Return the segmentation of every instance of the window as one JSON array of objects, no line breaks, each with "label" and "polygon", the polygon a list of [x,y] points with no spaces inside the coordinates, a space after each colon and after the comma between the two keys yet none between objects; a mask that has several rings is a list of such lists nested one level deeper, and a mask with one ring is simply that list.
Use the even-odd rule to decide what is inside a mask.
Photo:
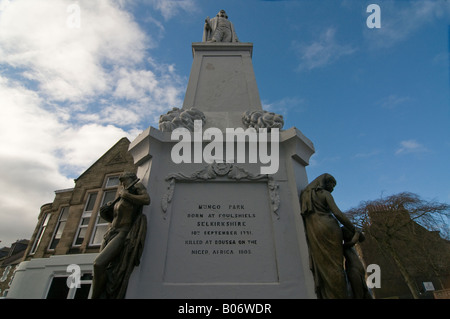
[{"label": "window", "polygon": [[69,207],[63,207],[61,210],[55,230],[55,232],[51,241],[49,248],[51,250],[55,249],[60,240],[67,220],[69,212]]},{"label": "window", "polygon": [[10,271],[12,267],[10,266],[12,265],[8,265],[4,270],[3,274],[0,279],[0,282],[2,282],[6,281]]},{"label": "window", "polygon": [[105,184],[105,188],[117,187],[119,184],[119,175],[115,176],[111,176],[107,177],[107,180]]},{"label": "window", "polygon": [[[82,245],[83,241],[87,240],[89,245],[98,246],[102,243],[104,234],[106,233],[109,223],[98,215],[98,208],[110,201],[114,200],[116,195],[117,189],[120,182],[119,180],[120,174],[106,176],[104,183],[104,190],[97,192],[89,193],[87,199],[84,211],[83,212],[77,232],[73,242],[73,246],[78,246]],[[102,197],[100,204],[96,204],[98,198]]]},{"label": "window", "polygon": [[[101,245],[102,241],[103,241],[103,237],[107,230],[108,226],[109,223],[105,220],[98,214],[95,225],[93,234],[91,240],[91,245]],[[111,201],[115,200],[117,190],[115,188],[114,190],[110,190],[106,191],[103,194],[103,198],[100,207]]]},{"label": "window", "polygon": [[96,193],[92,193],[88,195],[88,199],[84,210],[81,219],[73,245],[78,246],[82,244],[87,234],[87,230],[89,223],[95,204],[97,197],[97,191]]},{"label": "window", "polygon": [[39,245],[49,221],[51,214],[49,213],[50,214],[46,214],[40,227],[33,245],[30,253],[33,254],[36,252],[37,248]]},{"label": "window", "polygon": [[49,290],[47,294],[46,299],[88,299],[92,281],[92,274],[83,274],[80,279],[80,288],[69,288],[67,282],[68,276],[61,276],[53,277]]},{"label": "window", "polygon": [[[114,175],[112,176],[107,176],[104,185],[105,190],[104,190],[100,207],[111,201],[112,201],[116,198],[117,188],[120,183],[119,179],[120,175]],[[101,245],[102,241],[103,241],[103,237],[106,232],[108,228],[109,223],[105,220],[98,214],[96,217],[96,219],[90,242],[90,245],[96,246]]]}]

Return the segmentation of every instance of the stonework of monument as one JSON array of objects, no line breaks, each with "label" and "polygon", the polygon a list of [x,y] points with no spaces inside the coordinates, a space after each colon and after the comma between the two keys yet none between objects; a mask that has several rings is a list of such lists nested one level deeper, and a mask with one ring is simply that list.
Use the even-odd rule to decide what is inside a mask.
[{"label": "stonework of monument", "polygon": [[[309,184],[305,169],[314,150],[313,143],[296,128],[281,130],[284,124],[283,116],[263,111],[252,64],[253,43],[209,41],[192,44],[193,63],[183,105],[161,116],[159,128],[149,127],[130,144],[129,150],[138,168],[137,174],[152,200],[151,204],[142,208],[148,222],[146,239],[139,266],[135,268],[129,280],[126,298],[316,298],[313,277],[309,267],[309,256],[299,200],[300,191]],[[211,141],[203,139],[200,143],[192,142],[192,162],[174,163],[172,151],[180,140],[172,140],[172,132],[183,127],[193,138],[211,129],[224,133],[230,128],[271,130],[266,144],[251,144],[250,140],[234,146],[234,158],[227,156],[227,161],[206,161],[204,157],[196,160],[195,150],[205,150]],[[262,173],[261,167],[268,165],[261,152],[263,145],[268,153],[277,154],[278,169],[272,174]],[[245,154],[245,159],[256,158],[256,161],[239,161],[237,157]],[[200,123],[201,133],[194,130]],[[224,143],[223,152],[229,152]]]}]

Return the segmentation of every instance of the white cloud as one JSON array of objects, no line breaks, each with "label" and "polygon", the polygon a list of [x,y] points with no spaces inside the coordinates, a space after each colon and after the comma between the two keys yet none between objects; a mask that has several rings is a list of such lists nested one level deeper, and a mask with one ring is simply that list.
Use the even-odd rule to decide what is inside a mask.
[{"label": "white cloud", "polygon": [[306,104],[305,99],[297,97],[286,97],[279,100],[273,102],[263,101],[262,104],[264,110],[272,112],[283,115],[287,114],[289,111],[294,112],[303,112],[306,108]]},{"label": "white cloud", "polygon": [[69,127],[64,130],[59,137],[59,140],[57,144],[62,152],[62,155],[60,159],[61,165],[72,170],[75,170],[79,174],[94,162],[116,143],[121,137],[129,137],[128,133],[117,127],[110,125],[103,126],[98,124],[89,124],[79,127]]},{"label": "white cloud", "polygon": [[[35,93],[16,83],[0,76],[0,96],[2,96],[2,105],[0,109],[0,117],[2,121],[0,128],[0,174],[0,212],[2,221],[0,225],[0,240],[14,240],[22,237],[29,238],[34,228],[41,204],[52,201],[54,190],[73,187],[73,180],[64,174],[70,172],[72,176],[78,176],[122,137],[134,138],[138,132],[128,133],[117,127],[111,125],[89,124],[78,126],[72,126],[57,112],[51,112],[45,109],[44,100]],[[10,223],[17,224],[18,228],[12,228]],[[17,223],[18,215],[23,224]]]},{"label": "white cloud", "polygon": [[165,19],[169,19],[177,14],[180,10],[185,11],[192,11],[196,8],[195,1],[191,0],[150,0],[149,2],[157,9],[159,10]]},{"label": "white cloud", "polygon": [[428,152],[427,148],[423,145],[414,140],[406,140],[400,142],[400,147],[396,150],[395,154],[397,155],[415,153],[419,153]]},{"label": "white cloud", "polygon": [[181,104],[180,95],[184,86],[182,80],[178,77],[174,71],[174,67],[170,65],[167,66],[157,65],[155,72],[148,70],[138,70],[126,68],[120,68],[116,73],[117,80],[115,89],[112,95],[116,98],[139,101],[146,104],[148,99],[152,101],[153,107],[160,112],[162,106]]},{"label": "white cloud", "polygon": [[1,217],[0,230],[0,239],[5,246],[17,239],[30,237],[36,223],[40,205],[53,200],[53,191],[60,188],[73,187],[73,181],[59,173],[58,160],[55,153],[56,137],[64,128],[57,116],[41,108],[43,101],[37,94],[0,76],[0,95],[2,99],[2,104],[0,110],[0,117],[2,121],[0,128],[0,170],[0,213]]},{"label": "white cloud", "polygon": [[353,54],[356,50],[355,48],[347,44],[339,44],[336,39],[336,29],[331,27],[330,27],[319,35],[318,40],[309,44],[300,43],[296,41],[293,42],[293,46],[297,51],[300,61],[299,70],[310,70],[328,65],[336,61],[340,58],[344,56]]},{"label": "white cloud", "polygon": [[0,96],[2,96],[2,104],[0,111],[2,122],[0,126],[0,143],[3,147],[0,150],[0,155],[14,157],[34,158],[34,160],[45,162],[51,157],[52,145],[51,141],[56,134],[60,131],[62,127],[57,116],[41,107],[43,100],[36,93],[25,88],[5,78],[0,77]]},{"label": "white cloud", "polygon": [[18,0],[2,7],[0,23],[0,63],[5,63],[17,68],[25,68],[24,77],[37,82],[41,91],[53,100],[60,101],[68,100],[75,101],[104,93],[110,88],[108,72],[104,65],[111,63],[128,66],[143,59],[145,47],[153,45],[127,13],[119,10],[108,1],[80,1],[80,28],[72,28],[67,25],[67,21],[72,13],[67,13],[67,7],[73,2],[57,0],[36,1],[30,0]]},{"label": "white cloud", "polygon": [[383,108],[390,109],[394,109],[399,107],[402,106],[408,105],[409,103],[413,102],[413,99],[407,96],[399,96],[395,94],[392,94],[387,97],[382,99],[377,103]]},{"label": "white cloud", "polygon": [[432,22],[439,18],[450,17],[450,3],[446,0],[425,0],[423,1],[384,1],[379,3],[381,10],[381,28],[377,29],[364,29],[364,34],[371,46],[379,48],[386,48],[406,39],[419,29],[424,25]]},{"label": "white cloud", "polygon": [[[132,107],[126,107],[119,105],[110,105],[112,106],[107,106],[102,109],[100,114],[86,114],[85,118],[86,122],[95,123],[103,123],[115,125],[119,125],[123,126],[132,125],[140,122],[140,115],[137,111],[132,109]],[[82,119],[82,115],[81,113],[79,119]]]},{"label": "white cloud", "polygon": [[[162,27],[150,31],[154,34],[146,34],[125,9],[129,1],[109,0],[98,1],[84,0],[75,1],[63,0],[20,0],[12,1],[0,0],[0,85],[1,104],[0,149],[0,235],[1,245],[8,245],[18,238],[29,238],[36,224],[40,206],[53,200],[54,190],[73,187],[73,178],[78,176],[122,137],[127,137],[131,140],[138,135],[140,126],[146,127],[160,114],[170,107],[180,105],[185,81],[178,76],[174,65],[161,64],[147,55],[156,46]],[[160,3],[158,8],[167,19],[176,12],[189,8],[191,1],[184,1],[178,5],[173,4],[170,14],[168,4]],[[66,10],[73,4],[79,4],[80,27],[71,27],[67,20],[74,11]]]}]

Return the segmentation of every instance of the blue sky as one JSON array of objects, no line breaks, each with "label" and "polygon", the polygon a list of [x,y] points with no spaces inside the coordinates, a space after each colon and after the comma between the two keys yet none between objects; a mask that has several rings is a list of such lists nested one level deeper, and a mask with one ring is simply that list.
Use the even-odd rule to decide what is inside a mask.
[{"label": "blue sky", "polygon": [[[286,128],[296,127],[314,143],[316,150],[307,169],[309,180],[325,172],[334,175],[338,183],[333,194],[341,209],[346,210],[364,201],[405,191],[413,192],[428,200],[450,203],[450,134],[449,57],[450,1],[380,1],[342,0],[240,1],[181,0],[177,1],[77,0],[0,0],[0,116],[2,120],[0,160],[0,246],[9,245],[17,239],[30,237],[35,226],[41,205],[53,200],[54,190],[72,187],[74,179],[124,135],[131,140],[150,125],[156,127],[159,116],[174,106],[181,107],[192,63],[191,42],[201,42],[204,18],[224,9],[235,26],[240,42],[253,42],[253,66],[264,109],[283,114]],[[381,28],[368,29],[366,22],[368,4],[381,6]]]}]

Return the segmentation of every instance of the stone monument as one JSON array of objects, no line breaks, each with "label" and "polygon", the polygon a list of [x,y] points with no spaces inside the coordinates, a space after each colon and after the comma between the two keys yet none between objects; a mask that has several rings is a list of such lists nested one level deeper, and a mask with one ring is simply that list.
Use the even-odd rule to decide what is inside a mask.
[{"label": "stone monument", "polygon": [[[309,268],[309,256],[299,200],[300,191],[308,185],[305,167],[314,151],[313,143],[296,128],[283,130],[283,116],[263,111],[252,64],[253,43],[238,42],[235,29],[222,10],[214,20],[206,18],[204,42],[192,43],[193,63],[183,105],[161,116],[159,128],[149,127],[130,144],[130,151],[138,168],[137,175],[145,186],[152,200],[151,206],[144,206],[143,211],[147,218],[147,234],[140,264],[134,270],[129,280],[126,298],[315,298],[313,275]],[[223,35],[215,35],[218,29]]]}]

